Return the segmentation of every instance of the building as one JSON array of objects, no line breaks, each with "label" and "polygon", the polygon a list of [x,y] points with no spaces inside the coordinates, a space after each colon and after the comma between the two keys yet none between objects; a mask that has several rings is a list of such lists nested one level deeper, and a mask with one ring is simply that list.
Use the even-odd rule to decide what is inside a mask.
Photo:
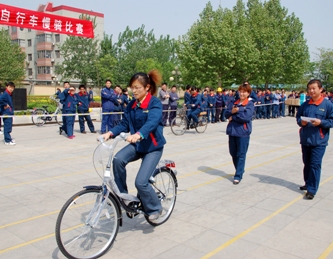
[{"label": "building", "polygon": [[[60,76],[56,74],[55,67],[56,64],[60,64],[64,61],[60,53],[59,47],[64,43],[68,36],[64,34],[58,34],[49,32],[39,31],[24,28],[1,26],[0,27],[8,30],[13,43],[17,43],[26,54],[26,74],[25,83],[29,85],[58,85],[61,80]],[[47,3],[46,5],[41,4],[36,11],[74,18],[79,18],[83,13],[93,18],[96,17],[96,27],[94,31],[95,40],[96,39],[102,40],[104,36],[104,14],[96,12],[81,9],[64,5],[55,6],[51,3]]]}]

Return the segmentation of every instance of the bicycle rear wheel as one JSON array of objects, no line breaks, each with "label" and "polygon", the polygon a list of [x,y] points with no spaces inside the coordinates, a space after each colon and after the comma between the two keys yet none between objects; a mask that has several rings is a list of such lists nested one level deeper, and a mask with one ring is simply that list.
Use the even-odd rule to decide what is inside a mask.
[{"label": "bicycle rear wheel", "polygon": [[147,222],[153,226],[157,226],[162,224],[166,222],[169,218],[174,208],[176,201],[177,191],[176,180],[174,175],[167,169],[161,169],[154,177],[154,183],[151,183],[152,186],[159,198],[161,202],[162,208],[162,213],[158,219],[153,221],[149,220],[149,216],[145,216]]},{"label": "bicycle rear wheel", "polygon": [[34,110],[32,114],[32,118],[31,116],[32,121],[35,125],[39,127],[44,125],[46,121],[46,120],[42,118],[47,116],[47,114],[46,110],[45,110],[41,108],[38,108]]},{"label": "bicycle rear wheel", "polygon": [[55,120],[61,127],[63,125],[62,118],[62,111],[60,110],[58,111],[56,111],[55,114]]},{"label": "bicycle rear wheel", "polygon": [[81,258],[79,259],[97,258],[106,253],[113,243],[117,235],[120,222],[120,213],[116,202],[111,196],[107,197],[105,205],[100,214],[98,214],[95,204],[100,205],[100,199],[103,194],[101,190],[83,190],[71,197],[64,205],[59,214],[56,225],[55,233],[58,246],[62,253],[68,258],[74,259]]},{"label": "bicycle rear wheel", "polygon": [[171,127],[171,131],[176,135],[183,135],[185,133],[187,126],[187,122],[185,118],[184,117],[180,117],[176,116],[172,121],[170,127]]},{"label": "bicycle rear wheel", "polygon": [[207,127],[207,117],[205,116],[199,116],[198,121],[198,123],[196,127],[195,128],[198,133],[204,133]]}]

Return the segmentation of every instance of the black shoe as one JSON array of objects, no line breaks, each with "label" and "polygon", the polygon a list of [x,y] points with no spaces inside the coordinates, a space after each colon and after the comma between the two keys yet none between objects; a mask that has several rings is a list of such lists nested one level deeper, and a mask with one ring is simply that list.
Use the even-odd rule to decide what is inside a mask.
[{"label": "black shoe", "polygon": [[234,180],[233,183],[234,185],[238,185],[240,182],[240,180]]},{"label": "black shoe", "polygon": [[305,191],[303,190],[307,190],[307,186],[305,184],[304,186],[300,186],[299,189]]},{"label": "black shoe", "polygon": [[83,134],[86,134],[86,132],[84,131],[80,132]]},{"label": "black shoe", "polygon": [[98,133],[95,131],[91,131],[91,133]]},{"label": "black shoe", "polygon": [[59,127],[59,135],[62,135],[63,130],[62,127]]},{"label": "black shoe", "polygon": [[305,195],[305,196],[307,199],[312,200],[313,199],[315,195],[313,193],[309,192],[308,191]]}]

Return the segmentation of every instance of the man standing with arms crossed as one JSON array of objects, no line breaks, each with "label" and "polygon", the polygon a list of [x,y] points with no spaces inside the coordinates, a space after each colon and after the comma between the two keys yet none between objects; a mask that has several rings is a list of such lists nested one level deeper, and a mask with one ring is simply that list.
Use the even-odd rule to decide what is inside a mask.
[{"label": "man standing with arms crossed", "polygon": [[322,84],[320,80],[312,79],[307,85],[307,91],[311,98],[311,99],[303,103],[298,110],[296,117],[297,123],[301,128],[300,131],[300,142],[302,150],[302,157],[304,165],[303,173],[305,185],[300,187],[300,190],[307,190],[305,197],[310,200],[314,198],[318,190],[320,181],[322,159],[328,144],[330,128],[333,128],[333,104],[328,100],[324,99],[321,93],[322,91]]}]

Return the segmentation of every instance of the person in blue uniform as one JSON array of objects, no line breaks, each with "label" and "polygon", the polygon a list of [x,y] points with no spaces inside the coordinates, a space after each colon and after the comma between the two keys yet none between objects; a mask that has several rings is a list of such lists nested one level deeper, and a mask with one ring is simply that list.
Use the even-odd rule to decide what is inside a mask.
[{"label": "person in blue uniform", "polygon": [[116,102],[114,104],[114,112],[117,114],[114,114],[113,127],[114,127],[119,124],[119,123],[121,119],[121,114],[122,110],[123,102],[124,101],[122,97],[122,90],[120,86],[118,85],[116,85],[114,90],[116,97]]},{"label": "person in blue uniform", "polygon": [[201,96],[198,92],[196,87],[194,86],[192,86],[190,91],[191,95],[191,97],[189,103],[186,103],[186,106],[190,107],[190,110],[188,115],[188,119],[193,126],[195,128],[198,122],[198,116],[202,110],[202,100]]},{"label": "person in blue uniform", "polygon": [[[300,187],[301,190],[307,190],[305,197],[308,199],[313,199],[318,190],[320,181],[322,160],[328,143],[330,130],[333,126],[333,104],[328,100],[324,99],[321,93],[322,88],[322,84],[320,80],[313,79],[308,82],[307,86],[307,90],[311,98],[311,99],[303,103],[297,111],[296,118],[297,123],[300,127],[300,141],[302,152],[302,157],[304,165],[303,174],[305,185]],[[311,118],[310,120],[303,117]]]},{"label": "person in blue uniform", "polygon": [[266,90],[265,97],[265,117],[266,119],[270,119],[271,115],[273,99],[273,95],[270,90]]},{"label": "person in blue uniform", "polygon": [[208,122],[215,123],[215,110],[216,100],[216,96],[212,87],[210,90],[210,94],[208,96],[208,109],[207,107],[208,113]]},{"label": "person in blue uniform", "polygon": [[[65,114],[72,114],[66,116],[66,133],[69,139],[73,139],[75,136],[73,132],[75,119],[76,107],[78,103],[78,99],[76,94],[75,93],[75,87],[71,86],[70,87],[70,88],[64,90],[61,94],[61,100],[64,100],[64,103],[63,110]],[[62,132],[60,127],[60,129],[60,135]]]},{"label": "person in blue uniform", "polygon": [[106,114],[102,114],[101,133],[101,134],[105,133],[107,129],[111,129],[113,126],[114,116],[113,111],[114,113],[114,107],[117,102],[117,97],[114,91],[111,87],[112,85],[112,81],[108,79],[105,83],[105,87],[102,89],[101,94],[102,108],[102,112]]},{"label": "person in blue uniform", "polygon": [[245,165],[246,158],[246,154],[248,149],[250,137],[252,130],[252,118],[254,111],[254,103],[248,99],[252,90],[250,85],[248,83],[244,83],[238,87],[239,99],[235,101],[230,102],[227,109],[226,113],[226,117],[229,121],[227,126],[226,133],[229,137],[229,152],[232,158],[234,166],[236,171],[234,177],[233,184],[235,185],[239,184],[243,177]]},{"label": "person in blue uniform", "polygon": [[[62,116],[62,125],[63,126],[59,127],[59,134],[61,135],[63,131],[67,134],[67,115],[66,117],[65,112],[62,106],[62,114],[64,114],[64,116]],[[57,98],[59,98],[61,104],[64,105],[65,101],[65,97],[62,93],[60,89],[61,88],[57,88],[57,90],[56,94]],[[63,84],[63,86],[64,90],[69,89],[70,85],[71,84],[67,81],[66,80]]]},{"label": "person in blue uniform", "polygon": [[[14,111],[14,107],[12,98],[12,94],[15,88],[15,84],[12,82],[7,82],[6,85],[6,89],[4,93],[0,95],[0,112],[3,116],[4,115],[3,119],[4,129],[3,135],[4,133],[4,141],[5,145],[9,146],[13,146],[17,144],[16,143],[12,138],[10,133],[12,132],[12,128]],[[4,116],[8,114],[9,117]]]},{"label": "person in blue uniform", "polygon": [[162,211],[161,203],[156,193],[149,183],[149,179],[154,171],[162,155],[163,149],[166,141],[163,135],[162,110],[162,105],[159,99],[154,96],[157,91],[157,86],[161,80],[161,74],[156,70],[147,73],[138,73],[132,76],[129,84],[134,94],[135,99],[130,102],[126,108],[123,119],[118,126],[110,129],[110,131],[102,135],[105,140],[118,135],[122,132],[129,132],[130,134],[126,139],[130,144],[126,146],[117,153],[113,160],[113,170],[115,181],[121,193],[128,193],[126,181],[126,165],[131,162],[141,159],[141,165],[135,180],[135,185],[138,191],[138,196],[140,197],[145,213],[149,215],[150,220],[156,220]]},{"label": "person in blue uniform", "polygon": [[171,125],[172,121],[173,121],[177,114],[178,103],[179,99],[177,92],[177,88],[176,85],[173,85],[169,94],[170,95],[169,100],[170,111],[169,114],[169,125]]},{"label": "person in blue uniform", "polygon": [[281,94],[280,105],[279,103],[280,116],[285,117],[285,106],[286,96],[285,91],[286,90],[282,89]]},{"label": "person in blue uniform", "polygon": [[217,90],[217,93],[215,97],[216,101],[215,108],[216,106],[215,118],[215,122],[219,123],[221,119],[222,108],[223,104],[223,97],[222,88],[219,87]]},{"label": "person in blue uniform", "polygon": [[[79,123],[80,127],[80,131],[82,134],[86,134],[84,121],[86,120],[89,129],[91,133],[96,133],[91,117],[88,113],[89,113],[89,105],[91,101],[91,96],[86,91],[86,86],[84,85],[80,85],[79,88],[79,93],[76,94],[78,103],[77,107],[78,113]],[[84,115],[79,115],[81,114],[86,114]]]},{"label": "person in blue uniform", "polygon": [[224,89],[222,95],[222,108],[220,118],[221,121],[224,122],[226,121],[226,119],[225,115],[228,104],[228,92],[230,92],[226,89]]}]

